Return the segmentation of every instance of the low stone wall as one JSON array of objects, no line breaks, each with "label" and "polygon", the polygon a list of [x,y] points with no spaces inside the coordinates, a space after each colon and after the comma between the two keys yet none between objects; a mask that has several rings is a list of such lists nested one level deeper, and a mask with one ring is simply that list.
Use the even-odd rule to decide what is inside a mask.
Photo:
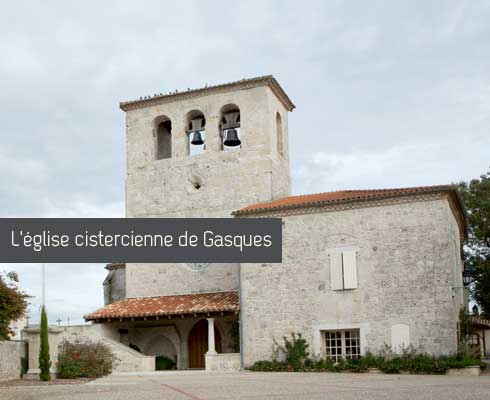
[{"label": "low stone wall", "polygon": [[210,355],[206,354],[205,359],[205,366],[206,371],[236,371],[240,370],[240,353],[225,353],[221,354],[216,354]]},{"label": "low stone wall", "polygon": [[5,380],[16,379],[20,378],[21,368],[21,358],[25,356],[25,343],[22,341],[0,341],[0,380]]},{"label": "low stone wall", "polygon": [[[80,340],[101,341],[110,347],[115,357],[113,368],[113,372],[132,372],[155,371],[155,357],[142,354],[121,343],[117,340],[119,336],[116,329],[98,324],[96,325],[89,325],[67,326],[63,327],[55,326],[50,326],[48,332],[51,362],[52,362],[51,373],[55,375],[58,355],[58,347],[62,340],[73,341]],[[36,378],[39,373],[38,363],[39,345],[39,326],[32,326],[23,330],[29,344],[29,371],[26,377]]]},{"label": "low stone wall", "polygon": [[115,357],[115,361],[113,365],[113,372],[136,372],[155,371],[155,356],[149,356],[142,354],[119,342],[109,338],[100,339],[111,348]]}]

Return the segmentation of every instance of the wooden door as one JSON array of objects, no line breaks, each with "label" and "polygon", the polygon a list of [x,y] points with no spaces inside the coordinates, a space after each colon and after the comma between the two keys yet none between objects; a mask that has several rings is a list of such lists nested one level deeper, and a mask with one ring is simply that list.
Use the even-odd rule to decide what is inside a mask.
[{"label": "wooden door", "polygon": [[[208,321],[204,319],[196,323],[190,332],[188,341],[189,361],[189,368],[205,368],[205,355],[208,349]],[[215,325],[215,345],[217,353],[221,353],[222,349],[221,342],[221,337]]]}]

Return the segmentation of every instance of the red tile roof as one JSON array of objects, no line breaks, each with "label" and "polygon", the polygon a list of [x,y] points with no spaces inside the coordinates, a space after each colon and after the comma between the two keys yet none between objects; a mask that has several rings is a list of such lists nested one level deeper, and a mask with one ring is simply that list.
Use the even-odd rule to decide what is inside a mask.
[{"label": "red tile roof", "polygon": [[415,187],[409,188],[377,189],[373,190],[347,190],[285,197],[280,199],[268,202],[253,204],[234,212],[235,215],[290,208],[309,207],[336,203],[372,200],[409,195],[438,192],[455,192],[455,187],[448,185],[440,185],[438,186]]},{"label": "red tile roof", "polygon": [[239,312],[239,307],[238,292],[235,291],[231,292],[205,293],[139,298],[130,298],[118,301],[108,305],[96,311],[84,316],[85,320],[90,320],[124,319],[142,317],[150,317],[208,313],[219,312]]}]

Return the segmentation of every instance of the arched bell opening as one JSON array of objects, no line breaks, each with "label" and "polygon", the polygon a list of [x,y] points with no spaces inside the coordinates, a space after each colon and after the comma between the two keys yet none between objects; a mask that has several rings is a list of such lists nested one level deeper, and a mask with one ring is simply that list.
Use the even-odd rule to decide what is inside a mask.
[{"label": "arched bell opening", "polygon": [[227,104],[221,108],[220,113],[220,129],[222,141],[222,150],[227,151],[233,150],[241,148],[240,116],[240,109],[234,104]]},{"label": "arched bell opening", "polygon": [[205,128],[206,120],[203,113],[198,110],[193,110],[188,112],[186,116],[186,129],[188,137],[188,154],[191,156],[204,153],[206,148],[206,137]]},{"label": "arched bell opening", "polygon": [[171,158],[172,154],[172,140],[171,136],[172,124],[170,118],[164,115],[157,117],[154,121],[154,126],[155,148],[155,158],[158,160]]}]

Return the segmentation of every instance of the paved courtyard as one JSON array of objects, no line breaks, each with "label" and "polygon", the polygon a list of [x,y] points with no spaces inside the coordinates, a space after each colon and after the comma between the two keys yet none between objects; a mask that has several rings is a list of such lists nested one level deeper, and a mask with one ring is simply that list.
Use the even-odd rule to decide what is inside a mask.
[{"label": "paved courtyard", "polygon": [[319,373],[256,373],[248,372],[226,373],[210,373],[198,371],[174,371],[168,372],[137,374],[120,374],[82,384],[26,387],[0,387],[0,400],[48,399],[53,400],[69,399],[92,400],[114,400],[118,399],[145,400],[254,399],[303,399],[408,399],[412,400],[425,399],[463,400],[490,399],[490,376],[472,377],[463,377],[396,375],[383,375]]}]

